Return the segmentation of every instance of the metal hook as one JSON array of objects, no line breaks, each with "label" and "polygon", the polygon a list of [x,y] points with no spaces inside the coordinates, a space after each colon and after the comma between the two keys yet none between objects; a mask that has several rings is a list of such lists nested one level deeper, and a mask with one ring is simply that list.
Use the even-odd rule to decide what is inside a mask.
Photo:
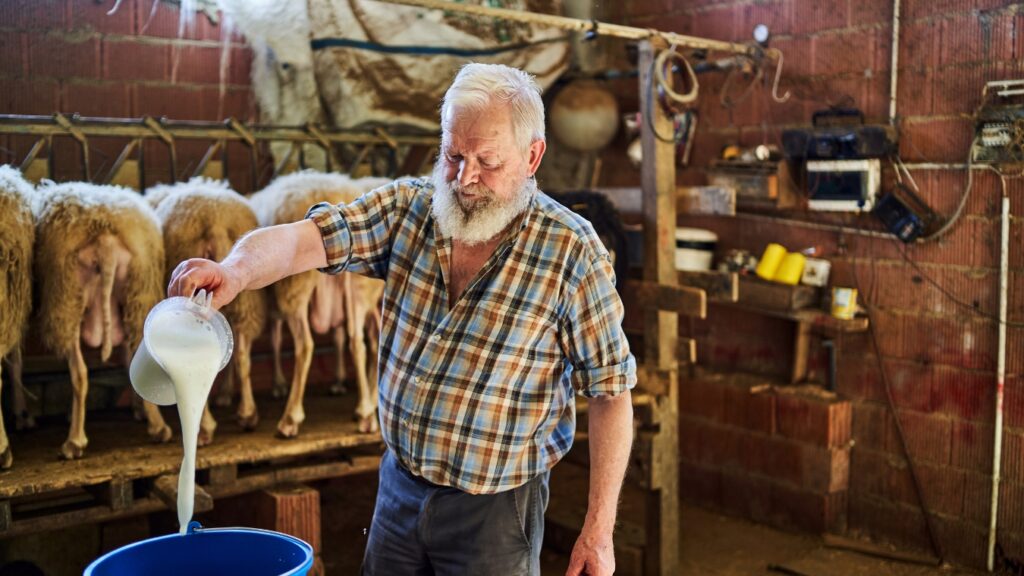
[{"label": "metal hook", "polygon": [[777,57],[777,66],[774,77],[771,95],[773,100],[777,103],[784,103],[788,101],[791,95],[789,90],[781,97],[778,96],[778,89],[783,66],[784,57],[782,52],[775,47],[771,50]]}]

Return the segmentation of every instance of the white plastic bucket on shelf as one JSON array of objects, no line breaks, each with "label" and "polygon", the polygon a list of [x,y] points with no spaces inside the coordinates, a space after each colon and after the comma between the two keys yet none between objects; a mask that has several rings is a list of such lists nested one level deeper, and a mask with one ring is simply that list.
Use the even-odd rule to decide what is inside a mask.
[{"label": "white plastic bucket on shelf", "polygon": [[677,270],[704,271],[711,269],[715,250],[718,238],[716,234],[708,230],[703,229],[679,227],[676,231],[676,248],[675,263]]}]

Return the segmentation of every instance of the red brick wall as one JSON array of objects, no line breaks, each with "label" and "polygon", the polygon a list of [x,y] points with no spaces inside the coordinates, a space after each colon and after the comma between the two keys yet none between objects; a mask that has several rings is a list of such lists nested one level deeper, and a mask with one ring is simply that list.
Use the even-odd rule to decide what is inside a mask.
[{"label": "red brick wall", "polygon": [[[869,303],[885,369],[944,557],[979,567],[985,560],[993,437],[997,326],[991,318],[998,310],[999,181],[993,174],[979,174],[964,217],[941,242],[907,248],[906,256],[920,266],[920,272],[906,261],[897,242],[737,218],[681,217],[680,224],[713,229],[721,238],[719,249],[744,248],[759,253],[770,240],[794,249],[818,245],[833,263],[833,284],[859,287]],[[795,95],[787,104],[772,103],[767,84],[758,87],[748,101],[730,111],[719,105],[722,75],[701,76],[700,121],[691,168],[680,172],[680,183],[704,184],[706,166],[724,144],[778,143],[782,128],[808,124],[811,113],[830,104],[851,103],[864,111],[870,123],[888,121],[892,0],[634,0],[610,9],[613,21],[727,40],[749,40],[754,24],[764,22],[772,29],[771,45],[784,51],[786,67],[781,87]],[[978,104],[984,81],[1024,77],[1024,3],[1002,0],[903,0],[899,61],[898,120],[901,156],[905,162],[964,162],[972,135],[971,113]],[[927,549],[929,545],[904,454],[900,446],[870,339],[864,334],[844,339],[839,366],[839,393],[853,402],[853,449],[851,455],[848,519],[851,532]],[[784,375],[792,350],[792,324],[712,306],[709,320],[696,326],[699,358],[704,365]],[[1024,558],[1024,352],[1024,329],[1010,326],[999,544],[1010,558]],[[913,173],[925,199],[941,214],[951,213],[966,181],[962,170],[919,171]],[[1022,227],[1012,222],[1010,321],[1024,322],[1024,253],[1021,249]],[[616,149],[605,156],[605,185],[637,185],[639,178]],[[636,110],[636,81],[615,82],[624,110]],[[1008,187],[1015,217],[1024,214],[1024,183],[1012,179]],[[928,284],[924,273],[966,306],[959,305]],[[820,378],[824,359],[815,351],[811,366]],[[795,218],[822,221],[824,216],[808,212]],[[871,216],[847,221],[875,225]],[[891,172],[883,180],[891,187]]]},{"label": "red brick wall", "polygon": [[[232,116],[247,122],[256,117],[249,77],[251,54],[240,35],[230,36],[230,64],[225,78],[226,90],[221,98],[219,73],[223,26],[212,24],[202,13],[197,15],[194,29],[178,38],[178,8],[160,0],[123,0],[115,15],[107,15],[115,0],[6,0],[0,3],[0,114],[51,114],[57,111],[92,116],[117,117],[163,116],[184,120],[219,120]],[[77,144],[69,139],[56,139],[58,180],[81,178]],[[146,147],[148,182],[167,181],[169,176],[166,148],[154,141]],[[93,173],[102,173],[117,156],[123,142],[95,138],[91,143]],[[251,188],[246,152],[241,146],[230,146],[231,181],[242,192]],[[0,136],[0,163],[19,163],[33,142],[29,138]],[[197,163],[205,150],[205,143],[179,143],[178,173]],[[154,2],[160,3],[152,13]]]}]

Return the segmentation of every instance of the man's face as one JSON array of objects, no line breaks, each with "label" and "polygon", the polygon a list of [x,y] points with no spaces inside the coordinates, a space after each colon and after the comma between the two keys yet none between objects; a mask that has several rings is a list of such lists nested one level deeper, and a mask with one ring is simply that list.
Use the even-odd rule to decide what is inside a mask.
[{"label": "man's face", "polygon": [[507,204],[521,191],[527,177],[531,175],[525,154],[516,145],[509,106],[497,104],[475,113],[449,107],[448,130],[443,134],[440,159],[445,180],[450,183],[458,203],[468,217],[492,203]]},{"label": "man's face", "polygon": [[432,211],[444,235],[468,244],[477,244],[492,239],[508,226],[510,222],[526,208],[536,189],[535,183],[528,178],[535,172],[545,149],[544,141],[534,141],[526,152],[521,151],[515,142],[510,112],[507,106],[498,104],[477,113],[448,109],[447,130],[443,133],[441,151],[433,173],[435,191]]}]

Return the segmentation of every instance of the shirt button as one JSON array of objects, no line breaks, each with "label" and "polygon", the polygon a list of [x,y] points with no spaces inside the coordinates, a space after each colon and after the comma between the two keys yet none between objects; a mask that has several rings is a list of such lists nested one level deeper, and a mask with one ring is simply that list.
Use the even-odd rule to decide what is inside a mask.
[{"label": "shirt button", "polygon": [[410,426],[409,425],[408,420],[404,418],[402,420],[402,425],[406,427]]},{"label": "shirt button", "polygon": [[440,334],[435,333],[430,337],[431,341],[436,342],[434,343],[440,342],[441,338]]},{"label": "shirt button", "polygon": [[418,376],[414,378],[414,382],[417,384],[421,384],[422,383],[422,379]]}]

